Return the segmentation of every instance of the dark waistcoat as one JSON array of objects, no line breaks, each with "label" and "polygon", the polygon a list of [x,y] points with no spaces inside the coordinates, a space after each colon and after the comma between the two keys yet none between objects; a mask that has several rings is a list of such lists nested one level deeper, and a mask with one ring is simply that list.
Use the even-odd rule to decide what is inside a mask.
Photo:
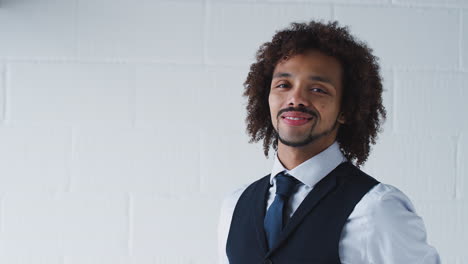
[{"label": "dark waistcoat", "polygon": [[338,166],[318,183],[306,197],[292,216],[283,230],[277,243],[269,251],[267,244],[263,223],[265,214],[267,193],[270,187],[269,180],[270,174],[264,177],[250,185],[239,198],[234,211],[227,242],[226,250],[230,264],[258,264],[262,263],[301,264],[308,263],[327,264],[340,263],[339,254],[339,244],[341,232],[345,223],[355,206],[368,191],[379,182],[359,169],[349,162],[345,162]]}]

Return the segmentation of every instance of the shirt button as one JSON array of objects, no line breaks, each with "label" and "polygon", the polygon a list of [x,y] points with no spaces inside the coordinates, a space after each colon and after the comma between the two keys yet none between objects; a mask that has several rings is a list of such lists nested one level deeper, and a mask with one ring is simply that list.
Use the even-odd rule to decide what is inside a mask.
[{"label": "shirt button", "polygon": [[265,259],[264,262],[264,264],[273,264],[273,262],[269,259]]}]

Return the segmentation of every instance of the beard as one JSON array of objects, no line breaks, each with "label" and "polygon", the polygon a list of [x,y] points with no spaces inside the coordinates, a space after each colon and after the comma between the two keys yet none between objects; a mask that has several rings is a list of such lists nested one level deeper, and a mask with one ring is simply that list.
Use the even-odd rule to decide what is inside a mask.
[{"label": "beard", "polygon": [[[294,147],[301,147],[309,144],[316,141],[321,138],[328,135],[335,130],[338,124],[338,120],[335,120],[334,124],[328,129],[322,132],[318,133],[313,133],[317,123],[318,117],[318,113],[314,111],[308,109],[298,108],[300,109],[288,108],[280,111],[277,116],[277,128],[279,128],[275,131],[277,134],[278,140],[283,144],[287,146]],[[313,116],[313,123],[309,132],[306,137],[302,139],[294,140],[285,139],[281,134],[279,123],[279,119],[281,114],[288,111],[297,111],[307,113]]]},{"label": "beard", "polygon": [[321,138],[330,134],[336,127],[338,123],[336,120],[335,122],[331,128],[327,130],[317,134],[313,134],[312,132],[315,126],[315,124],[313,125],[309,134],[305,139],[301,140],[296,140],[296,141],[284,139],[279,131],[277,131],[278,136],[278,140],[283,144],[287,146],[294,147],[301,147],[309,144]]}]

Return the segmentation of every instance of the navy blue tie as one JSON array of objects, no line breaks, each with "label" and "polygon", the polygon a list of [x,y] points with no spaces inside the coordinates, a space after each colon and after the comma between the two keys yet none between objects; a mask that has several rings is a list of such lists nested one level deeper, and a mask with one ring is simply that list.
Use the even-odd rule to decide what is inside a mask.
[{"label": "navy blue tie", "polygon": [[276,195],[274,200],[267,211],[264,220],[264,227],[268,243],[269,248],[271,249],[277,241],[282,230],[288,217],[285,214],[285,206],[289,198],[293,192],[298,182],[294,177],[288,176],[283,173],[281,173],[276,176]]}]

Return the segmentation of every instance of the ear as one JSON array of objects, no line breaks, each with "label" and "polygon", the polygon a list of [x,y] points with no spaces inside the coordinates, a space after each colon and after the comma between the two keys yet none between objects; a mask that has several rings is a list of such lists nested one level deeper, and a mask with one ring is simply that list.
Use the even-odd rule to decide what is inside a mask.
[{"label": "ear", "polygon": [[346,123],[345,118],[343,112],[340,112],[337,119],[338,123],[343,124],[345,124]]}]

